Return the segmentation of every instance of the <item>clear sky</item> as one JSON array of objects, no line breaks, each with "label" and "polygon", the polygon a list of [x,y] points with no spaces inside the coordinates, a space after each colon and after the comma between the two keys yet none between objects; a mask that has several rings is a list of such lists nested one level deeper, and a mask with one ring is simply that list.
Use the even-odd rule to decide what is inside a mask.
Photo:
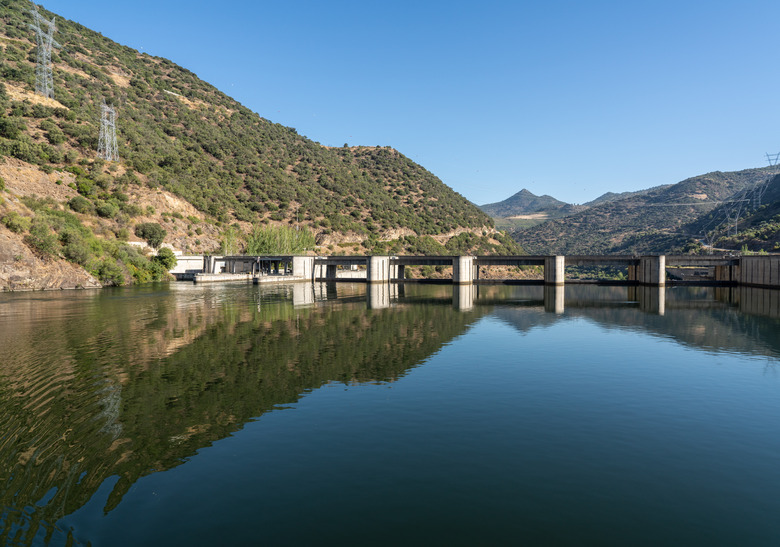
[{"label": "clear sky", "polygon": [[584,203],[608,191],[638,190],[717,170],[728,171],[768,165],[765,154],[780,152],[778,43],[780,1],[562,1],[425,1],[240,0],[229,2],[194,0],[47,0],[41,5],[127,46],[174,61],[271,121],[281,123],[324,145],[389,145],[418,162],[477,205],[502,200],[523,188],[573,203]]}]

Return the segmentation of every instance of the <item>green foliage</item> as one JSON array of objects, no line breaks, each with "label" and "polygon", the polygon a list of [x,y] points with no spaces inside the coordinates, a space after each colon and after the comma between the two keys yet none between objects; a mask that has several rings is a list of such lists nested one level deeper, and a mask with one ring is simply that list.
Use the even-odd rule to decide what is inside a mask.
[{"label": "green foliage", "polygon": [[445,247],[429,236],[418,237],[410,236],[405,237],[406,243],[406,250],[408,254],[419,255],[447,255]]},{"label": "green foliage", "polygon": [[166,247],[159,250],[156,256],[152,258],[153,261],[158,263],[167,271],[169,271],[175,267],[177,263],[177,259],[172,250]]},{"label": "green foliage", "polygon": [[25,237],[24,240],[28,247],[41,257],[47,259],[55,257],[59,255],[60,247],[59,241],[57,236],[53,231],[48,218],[44,216],[36,215],[32,222],[29,232]]},{"label": "green foliage", "polygon": [[69,227],[60,231],[59,239],[63,246],[62,252],[64,257],[68,260],[86,267],[93,254],[93,249],[90,245],[92,239],[90,234],[87,230],[83,230],[76,227]]},{"label": "green foliage", "polygon": [[25,217],[14,211],[11,211],[2,217],[0,220],[10,231],[17,233],[23,233],[29,230],[31,226],[31,220],[29,217]]},{"label": "green foliage", "polygon": [[100,280],[102,284],[112,286],[118,286],[124,284],[125,280],[123,271],[117,260],[109,256],[101,259],[92,271],[93,275]]},{"label": "green foliage", "polygon": [[247,238],[247,247],[246,252],[250,255],[301,254],[314,248],[315,242],[314,235],[306,228],[298,229],[286,226],[270,226],[266,227],[256,226]]},{"label": "green foliage", "polygon": [[119,210],[124,213],[131,217],[140,216],[144,214],[143,208],[137,205],[131,203],[125,202],[121,202],[119,205]]},{"label": "green foliage", "polygon": [[158,223],[150,222],[148,223],[140,223],[136,225],[134,230],[135,235],[143,239],[152,247],[156,249],[162,244],[167,233]]},{"label": "green foliage", "polygon": [[5,181],[1,176],[0,178],[0,191],[4,191],[6,188]]},{"label": "green foliage", "polygon": [[119,213],[119,208],[115,204],[108,202],[102,202],[97,205],[95,209],[98,216],[105,218],[113,218]]},{"label": "green foliage", "polygon": [[8,139],[18,139],[22,136],[22,132],[26,129],[25,123],[17,118],[9,118],[4,116],[0,118],[0,137]]},{"label": "green foliage", "polygon": [[92,202],[80,195],[79,196],[75,196],[68,201],[68,207],[76,212],[86,214],[90,214],[94,212],[94,207]]},{"label": "green foliage", "polygon": [[240,232],[234,227],[228,227],[221,233],[220,249],[220,253],[226,255],[235,255],[239,253],[240,237]]}]

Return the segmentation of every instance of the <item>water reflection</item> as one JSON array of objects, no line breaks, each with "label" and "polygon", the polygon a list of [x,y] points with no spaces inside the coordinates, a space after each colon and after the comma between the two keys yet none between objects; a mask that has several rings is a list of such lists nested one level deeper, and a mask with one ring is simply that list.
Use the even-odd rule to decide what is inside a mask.
[{"label": "water reflection", "polygon": [[297,402],[302,395],[329,383],[393,383],[467,331],[476,322],[489,314],[523,333],[575,319],[585,319],[609,329],[628,329],[663,337],[694,348],[775,358],[780,357],[780,292],[762,289],[544,286],[305,284],[271,287],[176,285],[62,294],[0,295],[0,432],[0,468],[4,470],[0,487],[0,541],[22,544],[63,534],[54,523],[86,504],[102,486],[110,485],[102,511],[111,512],[139,477],[178,466],[203,447],[229,436],[268,411]]},{"label": "water reflection", "polygon": [[[5,357],[0,365],[0,462],[6,473],[0,486],[0,539],[28,542],[38,533],[55,534],[53,523],[86,503],[109,477],[118,477],[103,509],[110,512],[139,477],[179,465],[200,448],[229,435],[266,411],[297,401],[301,395],[329,382],[393,382],[467,328],[481,313],[454,314],[446,307],[388,309],[390,291],[366,292],[366,285],[317,286],[297,284],[272,288],[172,286],[172,290],[131,289],[88,295],[73,292],[74,301],[60,295],[3,295],[0,341]],[[373,313],[366,314],[366,298]]]}]

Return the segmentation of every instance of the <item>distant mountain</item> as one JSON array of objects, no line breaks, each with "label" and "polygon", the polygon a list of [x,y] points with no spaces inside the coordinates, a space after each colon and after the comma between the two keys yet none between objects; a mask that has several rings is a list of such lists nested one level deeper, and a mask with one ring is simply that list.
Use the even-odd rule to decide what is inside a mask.
[{"label": "distant mountain", "polygon": [[700,236],[696,221],[704,218],[722,203],[746,188],[766,180],[770,173],[770,167],[733,172],[715,172],[687,179],[676,184],[656,187],[646,191],[629,193],[627,197],[616,199],[609,196],[602,202],[573,215],[548,221],[533,227],[514,230],[513,237],[531,254],[621,254],[667,252],[695,247]]},{"label": "distant mountain", "polygon": [[591,207],[605,203],[643,195],[650,192],[663,189],[672,185],[665,185],[661,186],[658,186],[648,189],[638,191],[614,193],[615,192],[608,192],[589,202],[582,204],[586,207]]},{"label": "distant mountain", "polygon": [[523,189],[504,201],[479,206],[482,211],[495,218],[509,218],[521,216],[542,214],[547,218],[554,218],[574,213],[582,208],[558,200],[548,195],[538,196],[525,189]]}]

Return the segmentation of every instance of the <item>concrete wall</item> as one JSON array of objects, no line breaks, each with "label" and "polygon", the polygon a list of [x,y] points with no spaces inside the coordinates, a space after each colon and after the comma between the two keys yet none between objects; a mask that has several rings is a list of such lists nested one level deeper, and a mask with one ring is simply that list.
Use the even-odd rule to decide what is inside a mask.
[{"label": "concrete wall", "polygon": [[314,279],[314,257],[304,256],[293,256],[292,270],[292,274],[297,277],[301,277],[305,279],[312,280]]},{"label": "concrete wall", "polygon": [[776,288],[780,288],[780,257],[776,256],[745,256],[740,259],[739,278],[739,283],[746,286],[763,287],[768,288],[772,287]]}]

